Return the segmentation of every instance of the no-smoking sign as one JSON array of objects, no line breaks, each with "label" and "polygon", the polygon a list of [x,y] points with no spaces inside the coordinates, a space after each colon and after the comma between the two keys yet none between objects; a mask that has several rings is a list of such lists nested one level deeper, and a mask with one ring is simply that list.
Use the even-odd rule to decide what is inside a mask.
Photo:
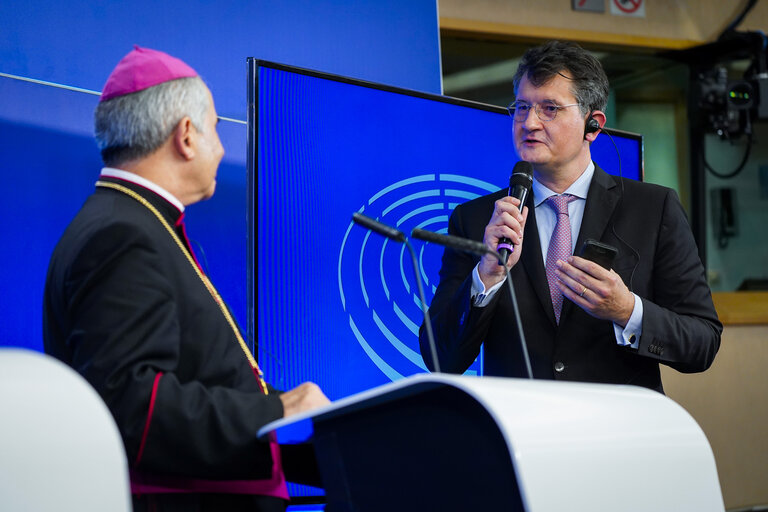
[{"label": "no-smoking sign", "polygon": [[610,0],[611,8],[611,14],[620,16],[639,17],[645,17],[645,0]]}]

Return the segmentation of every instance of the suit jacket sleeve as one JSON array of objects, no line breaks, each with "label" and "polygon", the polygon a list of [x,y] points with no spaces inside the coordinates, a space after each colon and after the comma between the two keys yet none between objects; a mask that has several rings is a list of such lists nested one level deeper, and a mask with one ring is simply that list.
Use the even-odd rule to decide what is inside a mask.
[{"label": "suit jacket sleeve", "polygon": [[[72,364],[99,392],[112,412],[124,440],[130,463],[143,470],[204,478],[261,478],[269,475],[271,460],[267,443],[257,441],[256,432],[262,425],[283,416],[282,404],[277,394],[266,396],[259,392],[244,354],[234,355],[241,350],[232,336],[231,344],[209,338],[207,331],[192,334],[180,325],[178,310],[179,295],[194,293],[171,282],[167,255],[161,255],[155,241],[132,225],[117,225],[94,235],[76,257],[64,282],[70,326],[67,342]],[[225,322],[216,308],[200,307],[199,317],[210,322]]]},{"label": "suit jacket sleeve", "polygon": [[643,299],[643,330],[638,349],[640,355],[655,359],[682,372],[696,372],[706,370],[712,363],[719,348],[722,328],[714,308],[710,290],[685,213],[674,191],[668,190],[664,199],[652,274],[649,292]]}]

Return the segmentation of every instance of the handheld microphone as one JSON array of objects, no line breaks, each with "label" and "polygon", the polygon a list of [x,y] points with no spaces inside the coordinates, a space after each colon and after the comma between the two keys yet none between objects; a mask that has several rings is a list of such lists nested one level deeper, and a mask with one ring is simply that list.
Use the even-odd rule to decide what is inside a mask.
[{"label": "handheld microphone", "polygon": [[[451,235],[444,235],[417,228],[412,231],[411,236],[414,238],[434,243],[466,252],[477,254],[481,256],[487,254],[493,255],[499,260],[499,264],[503,266],[506,274],[506,279],[511,299],[520,342],[521,350],[526,367],[527,374],[529,379],[533,379],[531,364],[524,333],[513,283],[509,270],[506,266],[506,257],[489,249],[486,245],[479,242]],[[529,167],[529,162],[525,162]]]},{"label": "handheld microphone", "polygon": [[[532,185],[532,180],[533,168],[531,163],[526,161],[518,161],[515,165],[509,180],[509,188],[508,195],[520,200],[519,210],[522,212]],[[501,238],[497,246],[497,250],[501,256],[499,260],[499,265],[505,266],[511,253],[514,249],[511,240],[505,238]]]},{"label": "handheld microphone", "polygon": [[414,274],[416,276],[416,280],[430,351],[434,373],[440,373],[440,368],[435,341],[425,295],[423,289],[423,284],[419,270],[418,263],[414,249],[405,236],[403,232],[374,219],[355,211],[352,216],[353,221],[357,224],[377,233],[398,243],[404,243],[411,256]]}]

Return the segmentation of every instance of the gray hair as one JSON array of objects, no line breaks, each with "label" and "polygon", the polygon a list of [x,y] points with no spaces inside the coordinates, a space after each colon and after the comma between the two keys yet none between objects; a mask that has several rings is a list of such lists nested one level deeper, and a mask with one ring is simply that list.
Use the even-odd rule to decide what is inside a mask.
[{"label": "gray hair", "polygon": [[132,160],[150,155],[166,141],[182,118],[188,115],[197,130],[204,131],[204,123],[210,104],[207,87],[200,77],[178,78],[137,92],[116,97],[99,103],[94,114],[94,125],[95,137],[105,165],[114,166]]},{"label": "gray hair", "polygon": [[[514,89],[516,95],[521,79],[526,76],[533,86],[539,87],[547,83],[557,74],[571,81],[571,91],[579,105],[583,115],[596,110],[604,111],[608,102],[609,90],[609,82],[601,63],[592,55],[575,43],[551,41],[540,46],[529,49],[524,54],[513,79]],[[570,77],[563,75],[561,71],[566,71]]]}]

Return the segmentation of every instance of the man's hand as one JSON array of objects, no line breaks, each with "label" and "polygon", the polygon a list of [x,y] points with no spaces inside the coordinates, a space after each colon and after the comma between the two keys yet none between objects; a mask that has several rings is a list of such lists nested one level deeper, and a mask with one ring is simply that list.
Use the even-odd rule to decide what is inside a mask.
[{"label": "man's hand", "polygon": [[625,327],[632,313],[634,306],[634,296],[626,286],[619,275],[614,270],[607,270],[595,263],[580,257],[570,256],[567,262],[558,261],[557,275],[558,279],[557,286],[565,296],[588,313],[597,318],[610,320],[621,327]]},{"label": "man's hand", "polygon": [[[518,199],[507,196],[495,202],[493,214],[485,229],[483,243],[495,251],[501,238],[506,238],[512,241],[513,249],[506,266],[511,269],[519,260],[522,248],[523,234],[529,208],[525,207],[522,214],[517,207],[520,203]],[[498,259],[490,255],[486,255],[481,258],[478,270],[479,275],[486,289],[503,280],[505,276],[504,269],[499,264]]]},{"label": "man's hand", "polygon": [[280,398],[283,404],[284,410],[284,417],[286,417],[330,404],[329,400],[318,386],[311,382],[306,382],[294,388],[281,394]]}]

